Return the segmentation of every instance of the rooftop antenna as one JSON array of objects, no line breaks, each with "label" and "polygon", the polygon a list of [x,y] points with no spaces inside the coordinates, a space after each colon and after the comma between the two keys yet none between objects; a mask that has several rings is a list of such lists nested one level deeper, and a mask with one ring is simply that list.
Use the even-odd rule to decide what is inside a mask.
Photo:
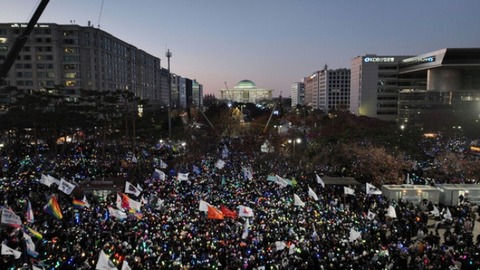
[{"label": "rooftop antenna", "polygon": [[101,5],[100,12],[98,20],[97,27],[100,28],[100,22],[102,14],[104,2],[104,0],[102,0]]},{"label": "rooftop antenna", "polygon": [[171,139],[171,131],[172,127],[171,118],[172,96],[172,88],[171,90],[172,85],[171,78],[170,63],[170,59],[172,56],[172,54],[169,49],[167,49],[166,54],[166,56],[168,60],[168,138]]}]

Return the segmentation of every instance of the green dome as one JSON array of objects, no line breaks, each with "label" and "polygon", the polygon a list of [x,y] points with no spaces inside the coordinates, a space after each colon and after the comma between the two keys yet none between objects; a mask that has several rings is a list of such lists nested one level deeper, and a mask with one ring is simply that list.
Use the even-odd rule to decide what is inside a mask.
[{"label": "green dome", "polygon": [[253,82],[249,80],[243,80],[239,82],[238,82],[236,86],[234,87],[237,89],[254,89],[256,88],[256,84]]}]

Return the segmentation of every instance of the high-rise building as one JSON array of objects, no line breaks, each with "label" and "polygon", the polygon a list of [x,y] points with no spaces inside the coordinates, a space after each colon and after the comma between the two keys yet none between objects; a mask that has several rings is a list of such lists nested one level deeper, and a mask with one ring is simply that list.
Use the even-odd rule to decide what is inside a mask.
[{"label": "high-rise building", "polygon": [[480,48],[447,48],[404,59],[399,64],[399,78],[405,78],[412,82],[411,84],[399,84],[398,123],[406,127],[414,125],[423,127],[428,131],[450,131],[447,129],[460,129],[477,136],[480,131]]},{"label": "high-rise building", "polygon": [[399,63],[404,59],[412,56],[388,56],[366,55],[356,57],[352,60],[351,73],[350,96],[350,104],[349,109],[353,114],[378,118],[384,120],[396,120],[397,115],[398,87],[404,83],[408,84],[409,78],[403,79],[399,77],[398,71],[399,69]]},{"label": "high-rise building", "polygon": [[294,107],[298,105],[304,105],[305,97],[305,92],[304,83],[302,82],[295,82],[291,87],[291,93],[292,107]]},{"label": "high-rise building", "polygon": [[[89,25],[85,27],[77,25],[62,25],[50,23],[36,25],[29,38],[11,69],[5,81],[6,86],[26,92],[50,88],[61,87],[65,94],[73,98],[78,97],[81,89],[103,91],[125,90],[133,92],[137,98],[147,100],[152,107],[168,104],[168,71],[162,68],[160,59],[102,30]],[[19,23],[2,23],[0,27],[0,64],[4,60],[15,41],[27,25]]]},{"label": "high-rise building", "polygon": [[350,98],[350,70],[345,68],[329,70],[326,65],[324,70],[317,71],[310,76],[304,79],[305,85],[305,104],[312,107],[312,109],[317,109],[326,113],[332,110],[346,110],[349,108]]}]

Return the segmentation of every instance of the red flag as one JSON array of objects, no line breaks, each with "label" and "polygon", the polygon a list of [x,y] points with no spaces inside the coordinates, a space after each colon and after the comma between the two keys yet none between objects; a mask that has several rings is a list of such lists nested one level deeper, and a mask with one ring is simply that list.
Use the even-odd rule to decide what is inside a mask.
[{"label": "red flag", "polygon": [[220,211],[223,213],[224,217],[235,219],[237,218],[237,214],[236,212],[229,209],[226,206],[222,205],[220,207]]},{"label": "red flag", "polygon": [[224,217],[223,213],[219,210],[212,206],[208,205],[208,209],[207,216],[208,219],[214,219],[223,220],[224,218]]}]

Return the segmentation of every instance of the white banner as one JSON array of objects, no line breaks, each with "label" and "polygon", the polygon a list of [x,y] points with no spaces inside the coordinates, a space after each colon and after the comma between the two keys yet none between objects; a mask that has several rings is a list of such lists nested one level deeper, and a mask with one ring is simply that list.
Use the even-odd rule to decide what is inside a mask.
[{"label": "white banner", "polygon": [[4,224],[16,226],[20,226],[22,223],[21,218],[13,212],[13,211],[6,208],[3,208],[2,210],[1,219],[1,223]]},{"label": "white banner", "polygon": [[58,189],[68,195],[70,195],[75,188],[75,185],[71,183],[68,182],[62,178],[59,184]]}]

